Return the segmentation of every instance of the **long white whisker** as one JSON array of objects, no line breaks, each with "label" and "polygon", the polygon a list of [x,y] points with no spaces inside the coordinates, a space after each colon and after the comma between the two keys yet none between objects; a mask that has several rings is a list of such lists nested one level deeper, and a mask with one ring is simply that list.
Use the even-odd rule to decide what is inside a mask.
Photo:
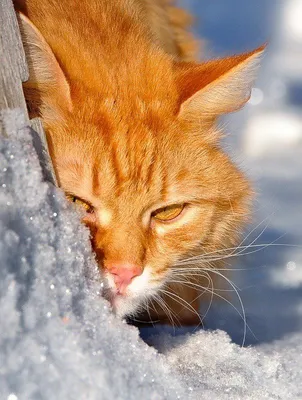
[{"label": "long white whisker", "polygon": [[[209,277],[211,279],[212,285],[212,289],[207,288],[203,287],[203,291],[202,295],[205,292],[209,292],[211,295],[211,301],[209,306],[205,314],[202,318],[202,322],[204,320],[210,309],[213,299],[214,296],[224,301],[232,307],[241,318],[244,322],[244,326],[247,327],[254,337],[256,338],[251,328],[247,322],[246,323],[245,313],[241,314],[237,307],[224,297],[215,292],[218,290],[214,289],[213,282],[213,280]],[[199,285],[192,283],[194,282],[180,281],[172,281],[176,283],[181,283],[187,286],[192,287],[200,287]],[[232,292],[236,292],[237,296],[239,296],[239,294],[236,290],[234,286]],[[242,342],[242,346],[244,345],[245,341],[245,337],[244,337]],[[243,303],[242,302],[241,306],[243,307]],[[211,272],[213,272],[212,269]]]},{"label": "long white whisker", "polygon": [[239,246],[242,246],[245,241],[258,229],[261,225],[267,221],[269,221],[268,222],[262,230],[260,234],[258,237],[266,230],[269,225],[270,221],[270,219],[273,215],[275,213],[273,213],[269,216],[268,216],[265,218],[247,234],[244,238],[239,244]]},{"label": "long white whisker", "polygon": [[192,307],[192,305],[185,300],[179,296],[172,292],[169,292],[161,288],[160,291],[187,309],[192,311],[193,313],[197,315],[202,325],[202,320],[199,313]]},{"label": "long white whisker", "polygon": [[196,256],[194,260],[188,259],[183,261],[183,260],[179,261],[174,264],[174,266],[190,265],[193,261],[196,262],[209,261],[213,262],[214,261],[218,261],[222,260],[239,256],[247,255],[256,253],[267,248],[271,246],[281,246],[296,247],[301,248],[302,246],[300,245],[281,244],[275,243],[278,240],[286,235],[287,234],[283,234],[272,242],[271,243],[255,245],[247,246],[242,246],[240,247],[245,249],[250,248],[257,248],[257,249],[249,252],[243,253],[242,251],[237,253],[233,253],[226,255],[222,255],[221,257],[211,258],[204,257],[202,254],[198,256]]},{"label": "long white whisker", "polygon": [[239,289],[236,286],[232,281],[222,274],[214,270],[212,270],[210,271],[216,274],[226,280],[229,284],[234,290],[239,301],[242,312],[242,315],[240,313],[238,314],[242,316],[244,322],[244,328],[242,344],[241,346],[243,347],[245,343],[246,339],[247,327],[246,316],[245,311],[241,297],[239,293]]},{"label": "long white whisker", "polygon": [[[268,223],[254,239],[247,247],[248,248],[250,248],[260,237],[265,231],[267,229],[268,225]],[[240,252],[236,254],[240,254],[245,250],[240,251],[242,252]],[[282,235],[279,239],[278,237],[278,241],[281,237],[283,237]]]},{"label": "long white whisker", "polygon": [[[200,285],[197,283],[191,282],[188,280],[174,280],[174,279],[169,281],[170,283],[174,283],[183,284],[187,286],[193,286],[197,288],[202,290],[207,291],[209,287],[207,287]],[[219,289],[215,288],[215,291],[224,292],[231,292],[232,294],[233,290],[231,289]],[[194,274],[194,276],[201,276],[198,274]],[[209,281],[214,281],[210,278],[208,278]],[[180,275],[183,276],[185,275]],[[191,277],[191,274],[190,275]]]},{"label": "long white whisker", "polygon": [[147,301],[145,307],[145,308],[147,311],[148,315],[153,327],[154,327],[154,322],[157,323],[155,322],[160,322],[158,321],[153,321],[151,317],[149,309],[149,305]]},{"label": "long white whisker", "polygon": [[[213,302],[214,294],[215,294],[214,291],[214,286],[213,281],[210,275],[210,274],[207,273],[208,281],[209,279],[209,284],[211,284],[211,290],[208,289],[207,291],[209,291],[211,295],[210,302],[206,311],[202,318],[202,322],[205,319],[210,309]],[[206,290],[205,287],[204,289]]]},{"label": "long white whisker", "polygon": [[155,300],[159,305],[165,313],[170,321],[172,326],[173,326],[174,333],[175,335],[175,324],[173,318],[174,317],[177,321],[180,327],[180,325],[181,325],[179,320],[175,314],[168,306],[163,300],[160,296],[156,295],[154,297]]},{"label": "long white whisker", "polygon": [[[271,216],[266,217],[265,219],[261,221],[258,225],[251,230],[239,244],[238,246],[224,249],[216,251],[209,252],[204,254],[204,256],[208,255],[215,254],[218,252],[230,250],[236,249],[242,246],[243,244],[250,235],[264,222],[270,218],[273,214],[272,212]],[[183,261],[195,259],[196,257],[200,257],[198,256],[193,256],[189,258]],[[268,226],[270,224],[267,224],[260,234],[261,235]]]}]

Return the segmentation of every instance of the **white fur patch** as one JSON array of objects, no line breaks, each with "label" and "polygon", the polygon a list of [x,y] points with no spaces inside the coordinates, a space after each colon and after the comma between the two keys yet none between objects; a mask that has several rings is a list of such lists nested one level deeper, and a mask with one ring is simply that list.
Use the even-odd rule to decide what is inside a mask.
[{"label": "white fur patch", "polygon": [[97,212],[97,217],[99,222],[103,227],[107,226],[111,223],[112,217],[112,213],[108,210],[103,208]]},{"label": "white fur patch", "polygon": [[[135,277],[127,288],[126,295],[121,296],[121,295],[115,297],[113,301],[113,307],[116,314],[121,318],[127,315],[132,315],[145,303],[146,299],[150,297],[156,293],[157,289],[161,286],[161,282],[156,282],[152,281],[151,267],[145,266],[143,273],[139,276]],[[105,277],[107,281],[107,287],[114,291],[116,288],[113,277],[110,273],[106,273]]]}]

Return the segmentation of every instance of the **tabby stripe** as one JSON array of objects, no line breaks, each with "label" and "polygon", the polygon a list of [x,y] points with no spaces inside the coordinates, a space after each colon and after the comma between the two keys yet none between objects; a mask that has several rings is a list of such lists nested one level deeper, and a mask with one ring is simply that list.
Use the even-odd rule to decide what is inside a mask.
[{"label": "tabby stripe", "polygon": [[98,197],[100,196],[101,189],[100,185],[99,176],[99,165],[100,164],[96,163],[93,165],[92,172],[92,187],[91,191],[93,196]]}]

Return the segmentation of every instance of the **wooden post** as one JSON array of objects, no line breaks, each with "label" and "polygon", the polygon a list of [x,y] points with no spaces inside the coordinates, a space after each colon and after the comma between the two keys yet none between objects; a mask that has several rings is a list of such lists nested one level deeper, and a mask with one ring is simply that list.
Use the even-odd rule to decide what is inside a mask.
[{"label": "wooden post", "polygon": [[[22,85],[28,78],[28,70],[17,19],[13,5],[12,0],[0,0],[0,110],[19,108],[23,111],[25,116],[28,120],[28,125],[32,127],[31,131],[34,146],[38,154],[44,178],[55,185],[57,185],[57,182],[52,164],[49,155],[46,137],[41,122],[36,119],[29,122],[26,103],[23,92]],[[6,135],[1,119],[1,112],[0,115],[0,135]]]},{"label": "wooden post", "polygon": [[40,164],[43,172],[44,179],[49,182],[58,187],[58,184],[53,166],[49,154],[48,145],[43,127],[40,118],[35,118],[30,121],[31,127],[31,133],[33,140],[33,144],[37,153],[39,157]]},{"label": "wooden post", "polygon": [[21,108],[28,117],[27,110],[22,88],[22,83],[28,79],[28,71],[17,20],[13,5],[11,0],[1,0],[0,3],[0,109],[13,108]]}]

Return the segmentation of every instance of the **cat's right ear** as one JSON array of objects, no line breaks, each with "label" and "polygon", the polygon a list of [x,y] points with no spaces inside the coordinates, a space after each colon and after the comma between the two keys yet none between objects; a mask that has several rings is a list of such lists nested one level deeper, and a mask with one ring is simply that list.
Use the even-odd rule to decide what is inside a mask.
[{"label": "cat's right ear", "polygon": [[25,95],[29,108],[30,113],[32,117],[39,116],[46,112],[54,114],[64,110],[72,110],[72,103],[70,93],[70,87],[65,75],[60,66],[54,54],[40,32],[27,17],[18,12],[18,19],[24,48],[29,69],[29,80],[23,84]]},{"label": "cat's right ear", "polygon": [[265,45],[251,52],[222,59],[214,60],[200,64],[180,62],[175,65],[177,87],[179,92],[179,117],[187,119],[193,119],[200,118],[209,119],[238,110],[249,100],[252,88],[265,47]]}]

